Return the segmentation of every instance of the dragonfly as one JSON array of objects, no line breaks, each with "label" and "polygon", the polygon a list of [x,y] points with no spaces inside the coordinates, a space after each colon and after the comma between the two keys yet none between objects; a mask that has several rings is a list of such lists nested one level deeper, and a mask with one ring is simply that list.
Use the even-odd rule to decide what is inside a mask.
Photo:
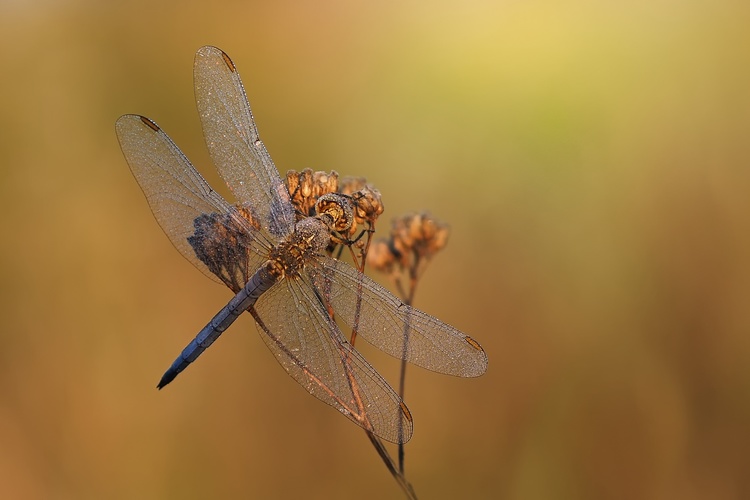
[{"label": "dragonfly", "polygon": [[477,377],[487,369],[487,355],[478,342],[457,329],[405,303],[352,266],[328,255],[325,251],[335,234],[352,226],[352,198],[335,192],[324,195],[316,202],[314,215],[296,213],[289,193],[259,135],[237,68],[228,55],[216,47],[204,46],[197,51],[194,64],[194,88],[204,136],[212,161],[237,201],[232,205],[212,188],[170,138],[154,121],[140,115],[122,115],[116,122],[116,132],[123,154],[159,225],[184,257],[210,278],[229,287],[235,295],[199,332],[164,374],[157,387],[161,390],[208,348],[244,311],[250,313],[264,342],[290,376],[315,397],[333,407],[361,427],[390,442],[405,443],[412,436],[413,420],[409,409],[388,383],[345,337],[336,320],[340,320],[375,347],[395,357],[436,372],[462,377]]}]

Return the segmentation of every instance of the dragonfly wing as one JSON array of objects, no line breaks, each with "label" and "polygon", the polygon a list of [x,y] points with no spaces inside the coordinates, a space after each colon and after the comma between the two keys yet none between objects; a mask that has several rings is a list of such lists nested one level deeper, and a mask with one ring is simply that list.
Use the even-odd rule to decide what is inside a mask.
[{"label": "dragonfly wing", "polygon": [[[211,278],[228,284],[226,279],[216,270],[224,264],[226,275],[232,275],[230,281],[241,282],[240,288],[265,258],[261,256],[267,253],[268,241],[251,223],[249,213],[229,204],[213,190],[169,137],[150,119],[136,115],[124,115],[116,121],[116,132],[123,152],[132,172],[144,193],[156,219],[173,244],[186,259]],[[213,263],[205,255],[201,255],[194,237],[202,235],[204,254],[209,250],[214,250]],[[220,251],[226,247],[229,253],[225,255]],[[234,263],[229,258],[230,254],[234,256]]]},{"label": "dragonfly wing", "polygon": [[249,204],[258,215],[263,228],[278,237],[287,236],[294,228],[294,213],[288,193],[280,178],[276,168],[259,136],[241,79],[231,59],[220,49],[210,46],[204,46],[196,54],[194,68],[194,80],[196,99],[202,123],[204,135],[211,157],[216,167],[238,201]]},{"label": "dragonfly wing", "polygon": [[319,265],[312,267],[310,273],[315,284],[337,315],[349,326],[356,329],[358,335],[386,353],[433,371],[463,377],[475,377],[485,373],[487,366],[487,355],[478,342],[451,326],[419,310],[407,305],[383,287],[346,263],[325,256]]},{"label": "dragonfly wing", "polygon": [[287,278],[276,284],[258,299],[254,315],[262,337],[279,362],[290,375],[312,395],[335,408],[357,424],[389,442],[402,443],[408,441],[412,434],[412,421],[408,410],[397,394],[364,358],[346,341],[338,327],[325,311],[310,284],[300,279]]}]

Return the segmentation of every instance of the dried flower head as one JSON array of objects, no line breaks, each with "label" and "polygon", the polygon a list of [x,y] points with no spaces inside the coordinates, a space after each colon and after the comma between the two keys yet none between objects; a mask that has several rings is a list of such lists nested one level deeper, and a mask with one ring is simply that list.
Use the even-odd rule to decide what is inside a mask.
[{"label": "dried flower head", "polygon": [[311,169],[307,168],[299,172],[293,170],[289,170],[286,175],[286,182],[291,201],[297,211],[298,219],[315,215],[315,205],[318,199],[322,196],[329,193],[334,193],[338,191],[338,173],[332,170],[330,173],[319,171],[313,172]]},{"label": "dried flower head", "polygon": [[359,177],[345,176],[340,180],[339,185],[339,191],[341,194],[350,195],[355,192],[363,188],[367,185],[367,180],[363,177]]},{"label": "dried flower head", "polygon": [[[351,201],[352,210],[351,225],[344,224],[332,232],[332,240],[328,250],[332,254],[338,246],[339,251],[344,247],[349,247],[355,259],[364,262],[363,258],[367,253],[375,222],[384,209],[380,192],[362,177],[346,177],[339,179],[337,172],[333,171],[329,173],[320,171],[314,172],[308,168],[299,172],[292,170],[287,172],[285,182],[298,219],[316,215],[316,205],[321,203],[321,199],[332,193],[344,195]],[[361,238],[366,234],[366,238]]]},{"label": "dried flower head", "polygon": [[394,267],[396,263],[395,253],[387,240],[382,238],[372,242],[367,255],[367,262],[374,270],[390,275],[394,273]]},{"label": "dried flower head", "polygon": [[374,186],[366,182],[365,178],[359,177],[345,177],[341,179],[339,186],[339,192],[349,196],[352,201],[354,212],[354,223],[350,230],[349,237],[357,232],[357,224],[362,224],[369,223],[371,227],[384,210],[381,193]]},{"label": "dried flower head", "polygon": [[378,240],[372,243],[368,258],[368,262],[374,269],[391,275],[394,279],[398,279],[402,274],[416,279],[428,261],[447,244],[449,229],[447,225],[433,218],[426,212],[406,215],[393,221],[389,238]]}]

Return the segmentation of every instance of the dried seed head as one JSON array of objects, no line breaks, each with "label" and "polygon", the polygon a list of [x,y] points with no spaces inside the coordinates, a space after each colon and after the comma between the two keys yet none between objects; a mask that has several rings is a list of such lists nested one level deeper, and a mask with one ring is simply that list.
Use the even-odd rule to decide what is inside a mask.
[{"label": "dried seed head", "polygon": [[372,243],[367,254],[367,262],[371,267],[377,271],[389,274],[393,273],[396,262],[396,257],[394,254],[387,241],[383,239],[379,239]]},{"label": "dried seed head", "polygon": [[410,252],[414,245],[413,239],[411,238],[407,223],[409,222],[405,216],[392,221],[391,233],[388,242],[392,252],[394,253],[394,257],[399,263],[402,268],[409,268],[408,260]]},{"label": "dried seed head", "polygon": [[393,221],[391,232],[391,246],[402,267],[407,268],[412,266],[411,260],[412,256],[417,259],[429,259],[436,253],[446,246],[449,230],[447,225],[436,220],[427,213],[419,213],[417,214],[409,214]]},{"label": "dried seed head", "polygon": [[374,223],[384,210],[381,194],[374,186],[368,184],[350,195],[354,205],[355,220],[360,223],[369,222]]},{"label": "dried seed head", "polygon": [[350,196],[353,200],[355,212],[355,219],[359,224],[367,222],[374,223],[377,218],[383,213],[384,209],[380,192],[372,185],[366,182],[366,179],[361,177],[343,177],[340,182],[339,192]]},{"label": "dried seed head", "polygon": [[426,265],[433,255],[446,246],[449,230],[447,225],[432,218],[429,214],[425,213],[411,214],[393,220],[389,238],[376,240],[372,243],[366,261],[376,270],[387,274],[398,283],[404,278],[415,279],[424,271]]},{"label": "dried seed head", "polygon": [[247,268],[249,256],[252,252],[253,234],[246,229],[248,225],[256,229],[261,229],[257,218],[248,204],[236,205],[232,211],[224,213],[201,214],[193,220],[194,233],[188,237],[187,241],[193,249],[197,258],[205,264],[210,272],[216,276],[236,293],[240,290],[249,279],[252,271]]},{"label": "dried seed head", "polygon": [[448,226],[432,218],[426,213],[413,215],[409,223],[409,236],[414,247],[420,255],[429,258],[446,245],[449,231]]},{"label": "dried seed head", "polygon": [[286,182],[291,201],[295,208],[302,217],[311,216],[315,214],[314,208],[317,201],[321,196],[338,191],[338,172],[332,171],[329,173],[321,171],[313,172],[311,169],[307,168],[298,173],[294,170],[289,170],[286,175]]},{"label": "dried seed head", "polygon": [[363,188],[367,185],[367,180],[363,177],[359,177],[345,176],[340,180],[339,185],[339,192],[343,194],[350,195],[359,190]]}]

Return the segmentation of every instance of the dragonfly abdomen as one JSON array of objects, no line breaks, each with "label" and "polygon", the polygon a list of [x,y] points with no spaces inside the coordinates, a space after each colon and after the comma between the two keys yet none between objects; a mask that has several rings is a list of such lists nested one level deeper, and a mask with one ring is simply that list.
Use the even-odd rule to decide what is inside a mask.
[{"label": "dragonfly abdomen", "polygon": [[209,322],[186,347],[165,373],[156,388],[160,389],[168,384],[191,363],[197,359],[242,313],[254,305],[258,298],[279,280],[283,273],[278,272],[277,264],[268,260],[265,265],[258,269],[245,285]]}]

